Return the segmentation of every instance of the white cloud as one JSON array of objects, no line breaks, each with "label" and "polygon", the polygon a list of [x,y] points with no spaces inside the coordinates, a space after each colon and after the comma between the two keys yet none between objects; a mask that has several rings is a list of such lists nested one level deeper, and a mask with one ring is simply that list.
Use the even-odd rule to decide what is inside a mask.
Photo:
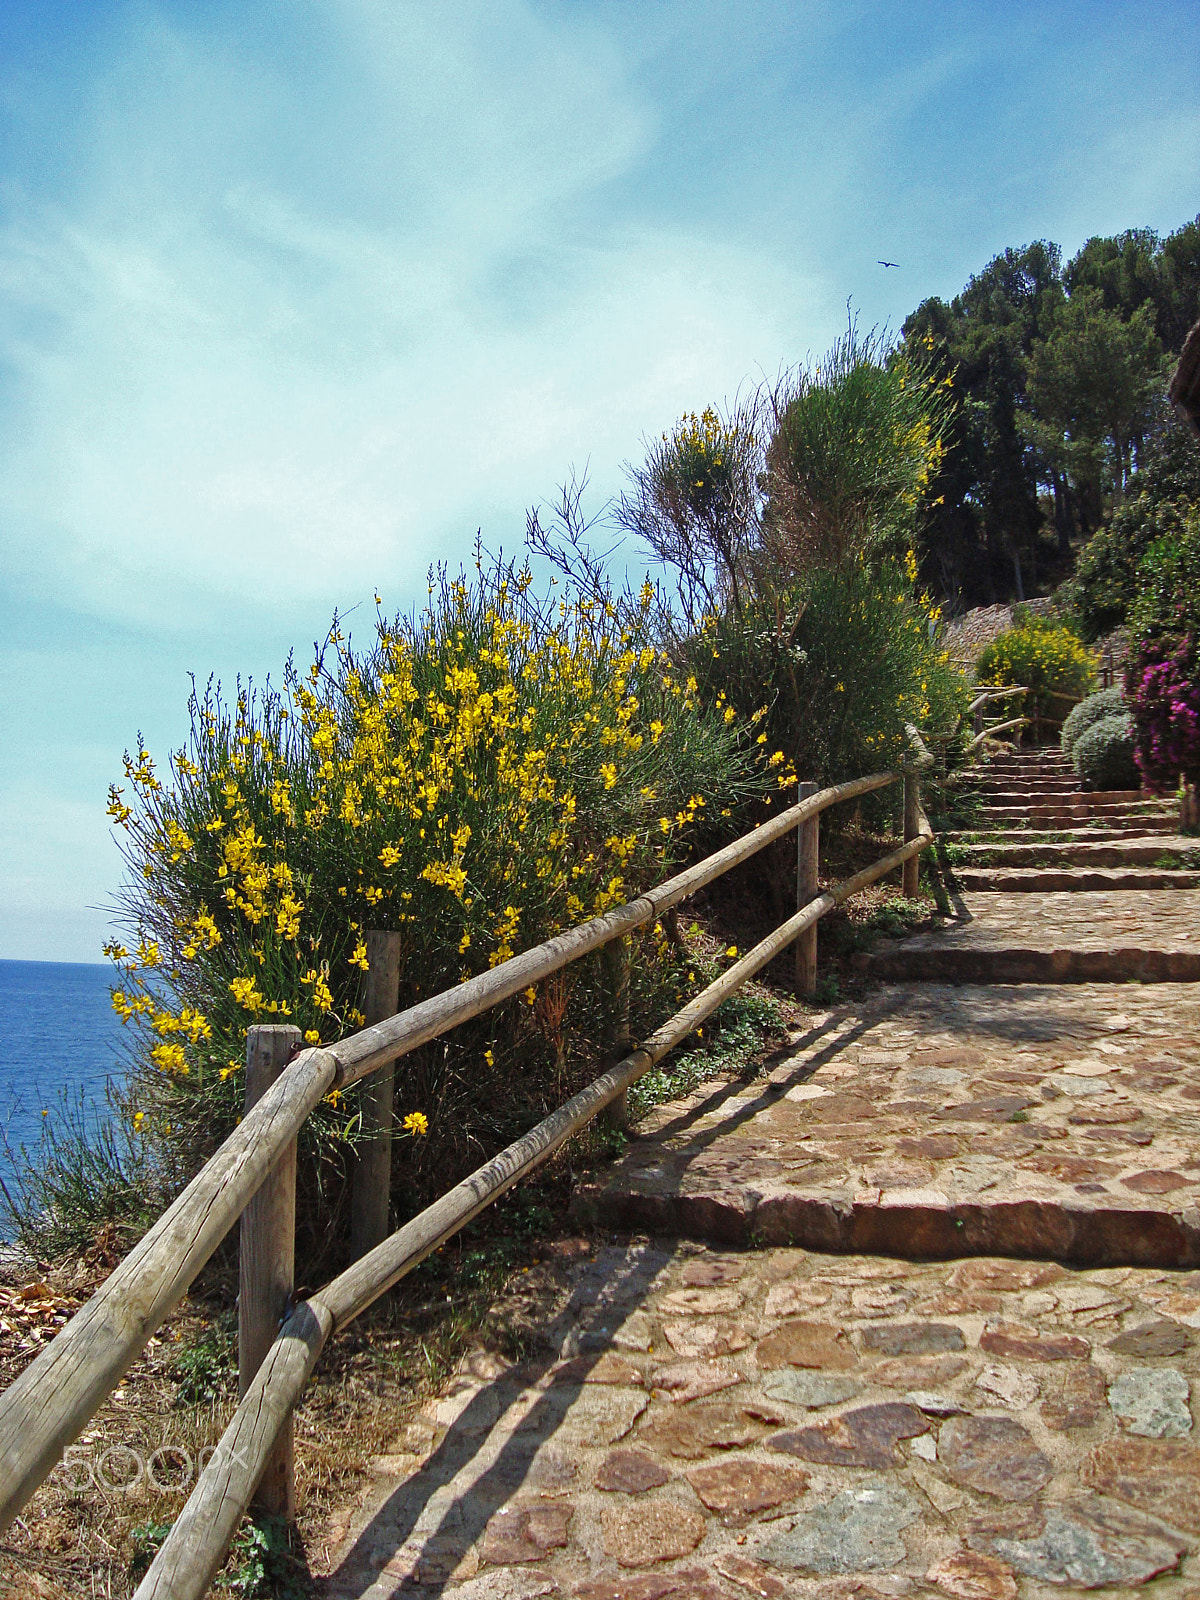
[{"label": "white cloud", "polygon": [[[734,244],[677,229],[627,228],[592,207],[593,192],[638,160],[652,121],[622,82],[618,60],[586,36],[552,32],[524,6],[455,9],[448,26],[413,34],[412,12],[365,4],[342,10],[352,79],[335,85],[336,105],[313,110],[317,136],[358,99],[380,115],[357,159],[376,172],[395,166],[401,199],[352,204],[307,179],[285,184],[279,152],[243,150],[235,181],[226,183],[228,132],[179,169],[178,145],[205,116],[232,115],[230,94],[180,35],[142,40],[159,65],[152,126],[141,104],[113,106],[100,125],[113,141],[92,160],[98,185],[71,205],[14,196],[0,242],[9,313],[0,338],[20,381],[0,484],[10,575],[32,594],[53,592],[85,608],[152,626],[204,615],[250,592],[266,605],[365,588],[384,579],[410,586],[449,538],[460,548],[481,508],[507,507],[511,518],[582,457],[605,462],[609,480],[641,431],[740,382],[756,359],[773,366],[796,311],[814,298],[801,276]],[[267,96],[282,130],[299,114],[276,81]],[[141,186],[128,175],[135,133],[146,141]]]}]

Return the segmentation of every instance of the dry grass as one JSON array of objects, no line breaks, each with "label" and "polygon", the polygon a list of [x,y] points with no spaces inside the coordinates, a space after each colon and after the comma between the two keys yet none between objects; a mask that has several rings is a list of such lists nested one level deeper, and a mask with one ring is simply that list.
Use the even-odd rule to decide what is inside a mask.
[{"label": "dry grass", "polygon": [[[236,1373],[218,1357],[228,1341],[229,1316],[217,1306],[190,1299],[172,1316],[0,1544],[0,1597],[126,1600],[136,1586],[135,1555],[147,1547],[147,1532],[168,1526],[185,1503],[188,1485],[170,1486],[218,1439],[236,1404]],[[490,1305],[521,1256],[535,1260],[540,1246],[527,1223],[539,1214],[531,1199],[564,1211],[566,1168],[491,1218],[489,1235],[475,1231],[454,1242],[330,1345],[296,1413],[298,1515],[296,1593],[305,1592],[305,1573],[327,1571],[333,1552],[332,1514],[358,1495],[371,1457],[385,1452],[422,1400],[442,1383],[482,1327]],[[62,1320],[103,1280],[104,1270],[77,1261],[24,1273],[8,1272],[6,1299],[39,1284],[27,1303],[55,1307]],[[0,1388],[8,1385],[62,1321],[18,1326],[6,1310],[7,1331],[0,1329]],[[180,1403],[183,1365],[215,1392],[199,1402]],[[219,1584],[229,1585],[245,1558],[236,1548]]]}]

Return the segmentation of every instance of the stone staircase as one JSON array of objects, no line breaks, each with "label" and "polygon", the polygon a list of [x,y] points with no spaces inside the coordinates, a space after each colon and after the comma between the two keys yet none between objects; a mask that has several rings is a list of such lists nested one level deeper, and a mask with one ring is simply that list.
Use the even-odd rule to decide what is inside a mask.
[{"label": "stone staircase", "polygon": [[943,854],[952,869],[956,916],[947,923],[893,947],[878,950],[864,963],[872,976],[889,981],[943,981],[981,983],[1194,982],[1200,978],[1200,841],[1179,834],[1173,804],[1132,791],[1083,793],[1061,754],[1040,751],[999,757],[974,772],[955,794],[958,817],[971,823],[942,835]]},{"label": "stone staircase", "polygon": [[[586,1214],[603,1225],[740,1244],[788,1242],[826,1250],[935,1257],[992,1252],[1099,1265],[1120,1262],[1200,1267],[1200,1168],[1191,1170],[1200,1141],[1200,1084],[1187,1076],[1200,1062],[1200,870],[1188,870],[1192,838],[1143,831],[1174,823],[1167,805],[1144,797],[1083,794],[1057,751],[999,757],[977,771],[960,802],[974,825],[954,836],[953,915],[915,935],[883,942],[861,960],[865,974],[881,983],[862,1004],[837,1010],[802,1032],[763,1082],[701,1093],[650,1115],[627,1155],[579,1197]],[[1018,845],[1011,838],[1015,810],[1030,818]],[[1072,837],[1061,841],[1053,824],[1070,816]],[[1025,856],[993,865],[993,851],[1019,851]],[[1177,1177],[1146,1177],[1149,1146],[1159,1171]],[[1102,866],[1079,850],[1108,851]],[[1105,839],[1089,843],[1098,816]]]},{"label": "stone staircase", "polygon": [[713,1081],[641,1119],[624,1156],[577,1188],[574,1216],[584,1235],[550,1243],[494,1309],[494,1337],[401,1430],[361,1499],[330,1525],[325,1600],[390,1600],[410,1593],[459,1600],[920,1600],[1046,1600],[1053,1595],[1132,1597],[1163,1573],[1180,1600],[1200,1596],[1200,1459],[1194,1410],[1200,1375],[1200,867],[1165,806],[1137,795],[1081,795],[1055,752],[997,758],[972,777],[970,829],[946,836],[956,859],[955,914],[943,926],[873,952],[866,965],[877,982],[864,999],[806,1017],[757,1077]]},{"label": "stone staircase", "polygon": [[1178,836],[1176,808],[1168,802],[1149,799],[1139,791],[1082,792],[1067,760],[1057,751],[997,756],[959,787],[956,804],[971,813],[973,828],[948,832],[944,838],[961,890],[990,892],[1151,890],[1200,887],[1200,841]]}]

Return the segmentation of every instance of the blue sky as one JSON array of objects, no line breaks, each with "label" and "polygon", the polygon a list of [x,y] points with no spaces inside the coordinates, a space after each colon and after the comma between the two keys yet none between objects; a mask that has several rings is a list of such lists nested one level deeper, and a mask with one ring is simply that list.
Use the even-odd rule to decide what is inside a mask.
[{"label": "blue sky", "polygon": [[185,736],[188,673],[262,677],[324,632],[334,606],[369,621],[375,588],[393,610],[421,596],[429,562],[465,559],[478,526],[491,546],[520,542],[525,506],[551,495],[571,465],[589,464],[596,503],[621,488],[621,465],[677,416],[826,347],[843,327],[850,297],[862,324],[899,323],[928,293],[952,294],[998,250],[1044,236],[1071,253],[1089,236],[1139,224],[1168,232],[1200,212],[1200,11],[1190,3],[710,4],[506,0],[425,6],[390,0],[0,3],[0,882],[0,957],[96,961],[121,867],[104,815],[106,789],[139,729],[161,757]]}]

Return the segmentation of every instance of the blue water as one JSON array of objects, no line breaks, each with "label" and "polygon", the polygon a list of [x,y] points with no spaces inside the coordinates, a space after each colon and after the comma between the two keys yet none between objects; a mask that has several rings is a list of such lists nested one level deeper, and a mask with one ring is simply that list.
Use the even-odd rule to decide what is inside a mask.
[{"label": "blue water", "polygon": [[[22,1146],[34,1157],[40,1145],[44,1116],[61,1121],[63,1097],[93,1119],[106,1113],[106,1079],[122,1075],[123,1029],[108,1000],[111,966],[0,960],[0,1175],[11,1190],[16,1176],[13,1159]],[[0,1238],[6,1232],[0,1221]]]}]

